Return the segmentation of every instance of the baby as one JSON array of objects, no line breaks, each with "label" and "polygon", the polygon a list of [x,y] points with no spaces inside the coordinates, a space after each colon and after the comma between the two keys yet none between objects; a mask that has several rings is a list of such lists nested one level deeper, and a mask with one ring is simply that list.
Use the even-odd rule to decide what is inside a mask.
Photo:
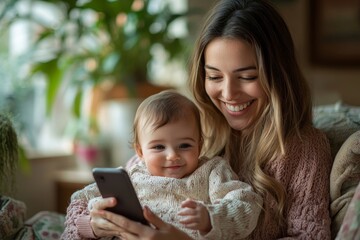
[{"label": "baby", "polygon": [[[226,161],[220,157],[210,159],[200,156],[202,145],[202,135],[199,110],[190,99],[174,91],[164,91],[148,98],[143,101],[136,112],[133,129],[134,133],[133,146],[140,160],[134,165],[128,171],[142,206],[147,206],[155,213],[165,221],[171,223],[191,236],[196,239],[204,238],[209,239],[238,239],[247,237],[255,228],[261,211],[262,199],[258,194],[253,191],[251,186],[238,180],[237,176]],[[94,197],[99,195],[97,187],[88,187],[73,195],[72,202],[88,196],[89,191],[95,191]],[[77,206],[70,204],[67,217]],[[78,235],[83,236],[89,236],[79,230]],[[91,212],[91,200],[87,210]],[[72,214],[71,218],[76,218],[76,214]],[[77,223],[82,220],[78,218]]]}]

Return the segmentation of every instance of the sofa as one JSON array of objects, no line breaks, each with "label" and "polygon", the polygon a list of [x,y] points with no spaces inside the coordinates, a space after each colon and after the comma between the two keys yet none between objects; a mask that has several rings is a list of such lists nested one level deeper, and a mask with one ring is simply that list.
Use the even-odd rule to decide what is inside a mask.
[{"label": "sofa", "polygon": [[[330,194],[331,200],[330,209],[332,221],[332,238],[334,239],[342,225],[345,216],[356,189],[360,181],[360,107],[345,105],[340,102],[335,104],[314,107],[313,125],[325,133],[329,140],[332,156],[334,161],[330,177]],[[13,216],[7,218],[11,223],[6,226],[12,227],[13,233],[9,239],[58,239],[64,229],[64,225],[65,215],[46,211],[40,212],[28,220],[24,220],[25,205],[22,203],[13,199],[8,200],[8,202],[2,200],[0,216],[3,214],[6,206],[11,212],[4,213],[8,216]],[[349,232],[351,223],[342,228],[342,232]],[[358,197],[359,205],[360,207],[360,197]],[[2,222],[0,225],[5,226]],[[12,204],[15,206],[8,206]],[[358,217],[360,217],[360,211]]]},{"label": "sofa", "polygon": [[46,211],[42,211],[36,214],[29,219],[25,220],[26,208],[24,203],[15,199],[5,196],[0,196],[0,239],[7,239],[11,240],[15,239],[32,240],[38,239],[45,240],[53,240],[60,239],[60,234],[64,231],[64,227],[65,215],[54,212]]},{"label": "sofa", "polygon": [[[332,238],[334,239],[337,235],[342,224],[350,203],[359,184],[360,180],[360,107],[350,106],[339,102],[333,105],[315,107],[313,118],[314,126],[318,128],[324,132],[329,140],[331,149],[332,156],[334,160],[330,176],[330,210],[332,221]],[[356,226],[360,227],[359,222]],[[358,212],[360,218],[360,209]],[[342,231],[346,231],[343,227]]]},{"label": "sofa", "polygon": [[336,240],[355,240],[360,239],[360,185],[359,183],[356,189],[354,195],[351,199],[351,201],[348,207],[344,218],[342,222],[341,227],[339,231],[336,236]]}]

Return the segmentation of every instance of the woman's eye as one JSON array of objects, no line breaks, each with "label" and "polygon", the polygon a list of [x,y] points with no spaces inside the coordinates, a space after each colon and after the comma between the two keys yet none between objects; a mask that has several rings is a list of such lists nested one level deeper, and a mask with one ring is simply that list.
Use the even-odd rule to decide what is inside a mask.
[{"label": "woman's eye", "polygon": [[241,79],[250,81],[255,80],[259,77],[255,76],[245,76],[247,77],[243,76],[245,77],[238,77]]},{"label": "woman's eye", "polygon": [[191,146],[191,145],[187,143],[182,143],[184,144],[180,144],[179,148],[184,149],[192,147]]},{"label": "woman's eye", "polygon": [[217,80],[222,78],[219,76],[206,76],[206,79],[211,81],[212,80]]}]

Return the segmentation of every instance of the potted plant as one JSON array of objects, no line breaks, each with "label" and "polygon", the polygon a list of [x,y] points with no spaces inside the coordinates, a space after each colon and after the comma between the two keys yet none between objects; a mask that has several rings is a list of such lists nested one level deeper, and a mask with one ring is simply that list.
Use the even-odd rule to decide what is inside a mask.
[{"label": "potted plant", "polygon": [[[24,150],[25,145],[30,146],[34,145],[36,127],[30,125],[34,119],[29,111],[25,111],[33,104],[33,89],[19,76],[15,72],[15,66],[19,67],[22,66],[22,59],[17,59],[17,61],[13,61],[6,55],[0,54],[0,77],[1,81],[0,94],[0,174],[0,194],[9,193],[13,186],[11,179],[13,179],[18,163],[20,168],[24,172],[28,172],[30,169],[30,164]],[[17,132],[22,132],[18,140]]]},{"label": "potted plant", "polygon": [[18,166],[24,171],[29,170],[29,165],[28,160],[25,156],[22,147],[18,145],[18,140],[16,131],[13,123],[9,114],[2,112],[0,115],[0,172],[0,197],[3,195],[11,194],[15,192],[14,185],[15,181],[15,177]]},{"label": "potted plant", "polygon": [[[20,0],[8,4],[15,13],[9,14],[11,20],[24,19],[33,22],[37,32],[34,48],[39,50],[32,60],[32,73],[42,73],[47,78],[47,111],[51,110],[60,88],[65,85],[76,91],[74,95],[73,108],[75,116],[79,116],[84,86],[97,86],[101,84],[108,86],[123,85],[127,89],[116,91],[126,97],[136,96],[139,92],[138,86],[149,83],[148,69],[154,57],[153,51],[164,51],[168,56],[169,60],[179,57],[185,57],[187,36],[175,36],[171,31],[172,24],[179,18],[184,17],[186,13],[173,13],[170,7],[170,1],[142,0],[123,0],[119,1],[107,0],[102,1],[92,0],[85,1],[81,0],[50,0],[46,1],[34,0],[31,6],[42,4],[56,13],[57,21],[50,21],[31,11],[17,11]],[[10,12],[7,7],[3,10]],[[6,14],[1,15],[5,18]]]},{"label": "potted plant", "polygon": [[25,218],[26,207],[24,203],[11,198],[7,195],[14,192],[14,181],[18,164],[18,145],[16,133],[8,116],[0,114],[0,187],[0,232],[2,237],[7,238],[12,238],[23,225]]},{"label": "potted plant", "polygon": [[[187,56],[187,36],[178,36],[171,31],[173,24],[187,14],[186,12],[176,13],[171,10],[170,1],[145,0],[100,0],[32,0],[26,12],[19,7],[25,1],[17,0],[15,1],[8,1],[0,14],[0,20],[8,19],[10,23],[23,19],[33,23],[32,28],[36,33],[34,41],[34,45],[31,49],[33,56],[31,60],[31,76],[43,75],[47,81],[46,100],[46,112],[50,113],[53,109],[55,101],[61,91],[71,90],[73,99],[67,101],[72,103],[72,113],[75,118],[96,118],[101,102],[109,98],[117,98],[146,97],[165,88],[151,85],[149,79],[149,69],[155,57],[154,52],[159,51],[166,55],[168,61],[176,59],[185,60]],[[89,89],[91,89],[92,100],[90,113],[84,115],[83,106]],[[40,13],[31,11],[39,6],[49,9],[45,11],[53,13],[54,17],[47,18]]]},{"label": "potted plant", "polygon": [[0,196],[8,193],[12,190],[14,178],[17,169],[18,163],[18,147],[17,136],[12,124],[7,116],[0,114],[0,147],[1,151],[0,160]]}]

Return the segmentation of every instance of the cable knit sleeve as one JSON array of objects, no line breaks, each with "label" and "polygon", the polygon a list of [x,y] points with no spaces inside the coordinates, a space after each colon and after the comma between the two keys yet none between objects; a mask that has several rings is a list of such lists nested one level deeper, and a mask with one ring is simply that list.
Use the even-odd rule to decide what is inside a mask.
[{"label": "cable knit sleeve", "polygon": [[211,171],[209,179],[209,194],[212,204],[207,206],[210,214],[211,221],[213,228],[205,237],[207,239],[238,239],[247,237],[256,227],[261,208],[263,202],[261,196],[255,193],[250,185],[243,182],[239,181],[235,173],[231,169],[227,162],[219,158],[219,159],[214,160],[219,162],[213,170]]},{"label": "cable knit sleeve", "polygon": [[100,196],[100,194],[95,184],[90,184],[83,189],[76,192],[72,195],[70,203],[68,207],[65,222],[65,229],[60,239],[66,240],[70,239],[74,240],[81,239],[94,239],[96,238],[93,233],[90,224],[90,213],[88,209],[88,204],[89,200],[94,198]]},{"label": "cable knit sleeve", "polygon": [[129,171],[131,168],[140,162],[141,162],[140,158],[136,155],[133,156],[127,161],[125,169]]},{"label": "cable knit sleeve", "polygon": [[331,238],[330,229],[331,222],[329,212],[329,179],[332,161],[331,158],[329,143],[325,136],[319,131],[315,129],[310,129],[301,141],[293,142],[289,149],[286,159],[281,159],[289,163],[285,169],[281,169],[286,173],[282,175],[282,179],[278,176],[283,181],[288,181],[284,184],[287,189],[287,213],[286,217],[287,229],[287,235],[292,238],[309,240],[314,239],[321,239],[325,240]]}]

